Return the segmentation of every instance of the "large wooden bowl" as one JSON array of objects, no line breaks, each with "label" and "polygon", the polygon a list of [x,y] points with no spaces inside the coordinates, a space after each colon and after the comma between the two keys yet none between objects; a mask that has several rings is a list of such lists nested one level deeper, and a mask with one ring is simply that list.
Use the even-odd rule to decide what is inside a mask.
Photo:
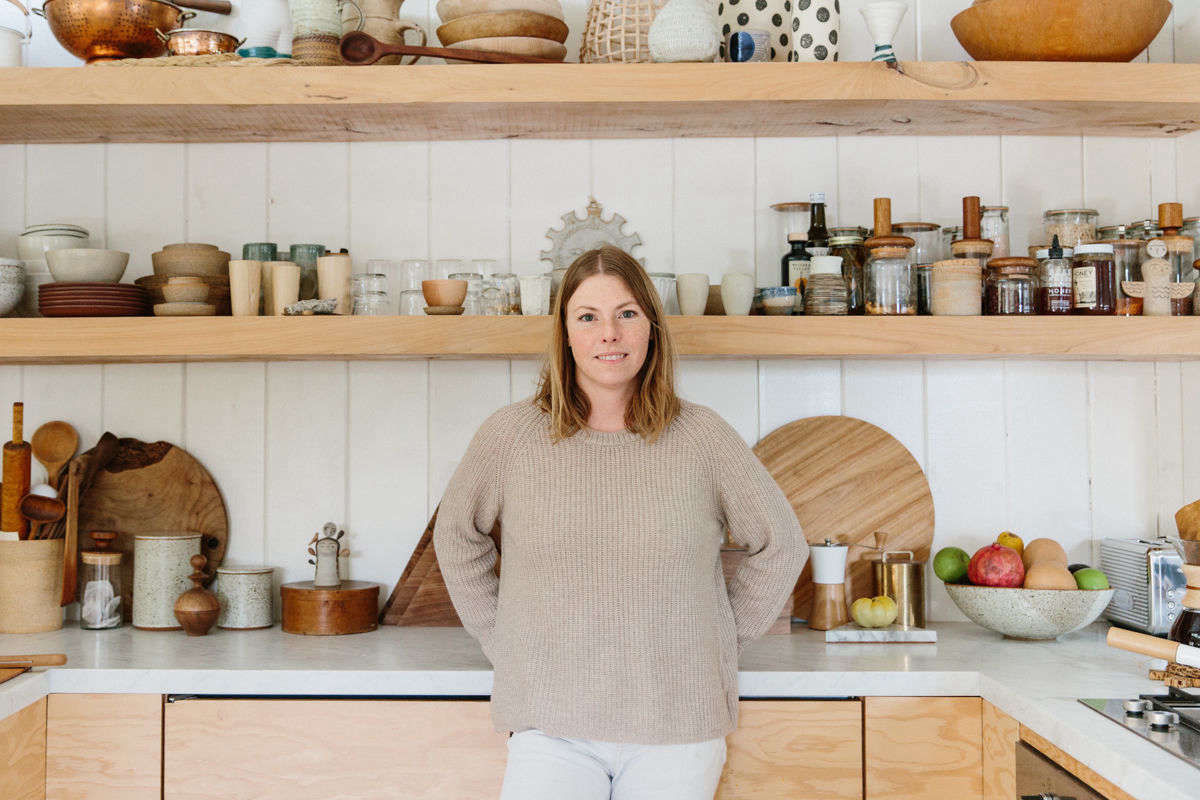
[{"label": "large wooden bowl", "polygon": [[1172,4],[1167,0],[994,0],[979,0],[952,19],[951,26],[959,42],[974,59],[984,61],[1038,61],[1127,62],[1138,56],[1158,34],[1171,12]]}]

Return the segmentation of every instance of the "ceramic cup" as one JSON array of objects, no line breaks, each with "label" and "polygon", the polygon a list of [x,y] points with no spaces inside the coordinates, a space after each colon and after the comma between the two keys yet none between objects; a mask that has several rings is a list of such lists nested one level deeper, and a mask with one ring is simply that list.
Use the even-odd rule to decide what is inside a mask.
[{"label": "ceramic cup", "polygon": [[299,301],[301,270],[298,265],[287,261],[270,262],[271,268],[271,283],[270,287],[271,305],[271,315],[278,316],[284,315],[284,307]]},{"label": "ceramic cup", "polygon": [[720,54],[723,61],[791,61],[795,59],[793,45],[795,12],[792,0],[719,0],[718,15],[721,37]]},{"label": "ceramic cup", "polygon": [[261,286],[263,266],[262,262],[257,260],[230,260],[229,267],[231,309],[233,316],[256,316],[260,314],[261,304]]},{"label": "ceramic cup", "polygon": [[281,261],[268,261],[262,262],[262,272],[260,284],[260,313],[267,316],[274,315],[273,295],[272,291],[274,267],[277,264],[293,264],[294,262],[285,260]]},{"label": "ceramic cup", "polygon": [[795,53],[797,61],[806,62],[831,62],[839,60],[840,4],[832,0],[797,0],[797,13],[793,24]]},{"label": "ceramic cup", "polygon": [[218,627],[225,629],[250,630],[272,627],[274,621],[272,601],[272,584],[273,568],[266,566],[223,566],[216,569],[216,578],[212,588],[220,604],[220,613],[216,623]]},{"label": "ceramic cup", "polygon": [[244,243],[242,250],[242,259],[261,262],[278,260],[278,247],[276,243],[262,242]]},{"label": "ceramic cup", "polygon": [[683,273],[676,276],[676,283],[680,314],[690,316],[703,316],[707,303],[710,283],[708,275],[704,273]]},{"label": "ceramic cup", "polygon": [[294,244],[290,246],[288,260],[300,266],[301,270],[301,299],[315,299],[317,294],[317,260],[326,253],[326,247],[321,244]]},{"label": "ceramic cup", "polygon": [[337,299],[334,314],[347,315],[352,313],[350,278],[352,267],[351,257],[347,254],[332,254],[323,256],[317,259],[317,279],[318,283],[317,294],[318,299]]},{"label": "ceramic cup", "polygon": [[722,280],[721,287],[721,296],[726,315],[733,316],[749,315],[753,303],[755,292],[755,283],[754,278],[751,274],[744,272],[732,271],[726,273]]}]

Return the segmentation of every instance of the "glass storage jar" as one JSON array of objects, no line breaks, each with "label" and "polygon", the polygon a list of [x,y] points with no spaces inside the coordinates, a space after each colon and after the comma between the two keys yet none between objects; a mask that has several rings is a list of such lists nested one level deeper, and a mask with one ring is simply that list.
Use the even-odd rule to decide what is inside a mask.
[{"label": "glass storage jar", "polygon": [[1121,287],[1121,281],[1141,281],[1141,253],[1144,243],[1137,240],[1123,239],[1113,239],[1101,243],[1111,245],[1113,249],[1116,277],[1116,315],[1141,316],[1143,307],[1143,298],[1128,296]]},{"label": "glass storage jar", "polygon": [[[1197,273],[1194,267],[1193,247],[1194,242],[1190,236],[1165,236],[1163,240],[1167,249],[1166,259],[1171,266],[1170,282],[1196,283]],[[1171,298],[1171,316],[1192,316],[1193,308],[1192,295],[1179,299]]]},{"label": "glass storage jar", "polygon": [[913,271],[917,301],[917,315],[931,315],[931,301],[932,289],[931,285],[933,264],[919,264],[914,266]]},{"label": "glass storage jar", "polygon": [[915,315],[917,311],[915,284],[907,247],[884,247],[873,249],[865,267],[866,279],[865,306],[867,315]]},{"label": "glass storage jar", "polygon": [[952,246],[954,242],[962,239],[962,230],[961,226],[950,225],[952,226],[943,226],[941,230],[942,245],[942,249],[940,254],[942,259],[950,259],[952,255]]},{"label": "glass storage jar", "polygon": [[831,236],[831,248],[830,257],[841,257],[841,272],[844,279],[847,293],[847,311],[839,312],[854,315],[861,315],[865,312],[864,298],[865,284],[864,268],[867,256],[862,237],[854,228],[855,233],[844,235],[835,234]]},{"label": "glass storage jar", "polygon": [[932,315],[943,316],[979,316],[981,309],[981,272],[978,262],[973,259],[952,259],[941,261],[933,265],[931,275],[931,290],[930,307]]},{"label": "glass storage jar", "polygon": [[1112,244],[1084,244],[1075,248],[1072,263],[1072,313],[1088,315],[1112,315],[1116,313],[1116,271]]},{"label": "glass storage jar", "polygon": [[1072,269],[1071,264],[1074,251],[1070,248],[1061,248],[1057,250],[1046,248],[1037,251],[1038,268],[1037,313],[1051,315],[1072,314]]},{"label": "glass storage jar", "polygon": [[517,315],[521,314],[520,293],[520,285],[518,276],[510,272],[503,272],[493,274],[492,279],[498,283],[504,292],[507,305],[506,315]]},{"label": "glass storage jar", "polygon": [[352,314],[359,316],[386,316],[392,314],[391,302],[386,292],[369,291],[355,296],[353,301]]},{"label": "glass storage jar", "polygon": [[1164,233],[1159,227],[1156,220],[1148,219],[1133,221],[1126,226],[1126,238],[1130,238],[1145,241],[1161,237]]},{"label": "glass storage jar", "polygon": [[1193,217],[1182,220],[1184,224],[1180,232],[1183,235],[1193,238],[1193,262],[1200,259],[1200,217]]},{"label": "glass storage jar", "polygon": [[1117,240],[1121,240],[1129,238],[1126,225],[1111,225],[1109,226],[1101,226],[1097,228],[1097,239],[1102,242]]},{"label": "glass storage jar", "polygon": [[893,224],[892,235],[912,238],[916,244],[910,251],[910,260],[913,265],[924,265],[931,264],[940,259],[941,237],[941,227],[937,224],[926,222],[904,222]]},{"label": "glass storage jar", "polygon": [[993,257],[998,258],[1010,256],[1009,215],[1009,206],[997,205],[995,206],[981,206],[981,238],[994,242]]},{"label": "glass storage jar", "polygon": [[1096,238],[1096,225],[1099,214],[1095,209],[1059,209],[1046,211],[1043,216],[1045,237],[1045,242],[1050,242],[1056,234],[1062,247],[1075,247],[1080,244],[1086,244],[1094,242]]},{"label": "glass storage jar", "polygon": [[994,258],[989,263],[985,300],[985,314],[990,315],[1032,315],[1036,313],[1037,268],[1039,263],[1034,259],[1022,257]]},{"label": "glass storage jar", "polygon": [[108,550],[117,534],[109,532],[94,532],[92,536],[96,543],[96,550],[85,550],[80,553],[79,581],[77,598],[80,604],[80,628],[88,630],[119,628],[123,622],[121,565],[123,554],[118,551]]}]

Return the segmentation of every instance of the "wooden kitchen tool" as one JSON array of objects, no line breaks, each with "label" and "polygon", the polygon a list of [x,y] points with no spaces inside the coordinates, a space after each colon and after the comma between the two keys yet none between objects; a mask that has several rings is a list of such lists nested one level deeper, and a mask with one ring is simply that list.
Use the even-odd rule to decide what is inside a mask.
[{"label": "wooden kitchen tool", "polygon": [[[899,441],[880,428],[862,420],[843,416],[825,416],[802,419],[783,426],[764,437],[753,449],[790,502],[809,542],[823,541],[826,537],[843,544],[871,545],[873,533],[886,532],[889,550],[912,551],[915,560],[928,560],[934,532],[934,505],[929,485],[919,464]],[[848,600],[874,595],[871,560],[875,550],[852,546],[847,558]],[[794,590],[794,616],[807,620],[813,603],[812,566],[807,564]]]},{"label": "wooden kitchen tool", "polygon": [[354,31],[342,37],[340,48],[342,60],[348,65],[366,65],[373,64],[385,55],[411,55],[486,63],[540,63],[557,64],[563,62],[535,57],[468,49],[432,47],[383,43],[363,31]]},{"label": "wooden kitchen tool", "polygon": [[281,588],[281,629],[287,633],[311,635],[342,635],[371,631],[377,627],[377,617],[379,584],[360,581],[343,581],[339,587],[314,587],[312,580],[285,584]]},{"label": "wooden kitchen tool", "polygon": [[57,487],[60,471],[75,456],[79,443],[79,436],[74,427],[64,421],[51,421],[39,426],[30,439],[33,457],[47,470],[47,484]]},{"label": "wooden kitchen tool", "polygon": [[126,620],[132,619],[133,536],[137,534],[170,531],[190,531],[202,534],[201,551],[212,571],[223,562],[229,535],[228,515],[221,494],[211,476],[197,460],[184,450],[166,442],[149,443],[123,437],[117,441],[115,453],[110,461],[96,472],[92,485],[81,494],[77,527],[83,531],[100,530],[120,532],[113,549],[127,554],[122,559],[122,604]]},{"label": "wooden kitchen tool", "polygon": [[61,499],[32,494],[28,494],[21,500],[20,507],[21,516],[30,524],[28,539],[39,539],[40,528],[46,524],[56,522],[64,516],[66,511],[66,504]]},{"label": "wooden kitchen tool", "polygon": [[194,587],[182,593],[174,604],[174,614],[188,636],[205,636],[216,621],[220,612],[220,604],[214,593],[204,588],[203,583],[213,577],[203,571],[207,560],[203,555],[198,554],[191,557],[190,562],[194,570],[193,574],[189,577]]},{"label": "wooden kitchen tool", "polygon": [[30,655],[0,655],[0,684],[35,667],[58,666],[67,663],[67,658],[65,654],[34,654]]},{"label": "wooden kitchen tool", "polygon": [[80,509],[80,465],[78,459],[73,459],[68,467],[67,482],[67,503],[66,526],[64,538],[64,557],[63,582],[61,596],[61,605],[65,606],[74,601],[76,593],[78,550],[78,521]]},{"label": "wooden kitchen tool", "polygon": [[27,539],[29,524],[20,514],[20,501],[29,493],[31,466],[31,445],[23,440],[23,403],[16,401],[13,405],[13,439],[3,446],[2,461],[2,485],[0,485],[0,531],[9,532],[17,532],[20,539]]}]

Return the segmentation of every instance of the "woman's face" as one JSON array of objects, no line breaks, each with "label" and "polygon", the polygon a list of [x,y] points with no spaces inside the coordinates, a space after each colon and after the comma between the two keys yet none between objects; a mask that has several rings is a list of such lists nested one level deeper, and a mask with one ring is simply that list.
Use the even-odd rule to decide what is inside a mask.
[{"label": "woman's face", "polygon": [[621,278],[610,274],[599,274],[585,278],[566,304],[566,329],[580,384],[584,389],[593,388],[621,389],[633,384],[645,360],[650,336],[650,323],[645,313]]}]

